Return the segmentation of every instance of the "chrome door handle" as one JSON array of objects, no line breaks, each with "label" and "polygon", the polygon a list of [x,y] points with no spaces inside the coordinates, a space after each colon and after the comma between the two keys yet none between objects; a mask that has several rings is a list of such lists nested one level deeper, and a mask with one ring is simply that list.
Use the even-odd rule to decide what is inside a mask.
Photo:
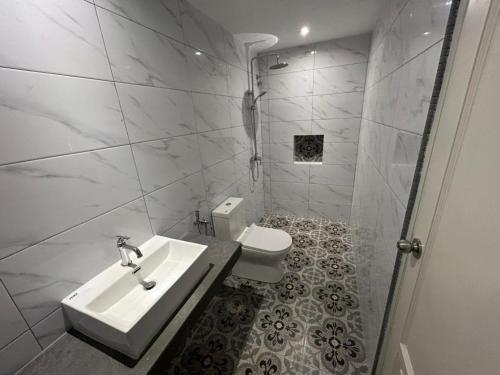
[{"label": "chrome door handle", "polygon": [[407,240],[399,240],[397,243],[397,247],[402,253],[407,254],[412,253],[414,257],[418,259],[421,256],[423,247],[422,243],[418,238],[414,238],[411,242]]}]

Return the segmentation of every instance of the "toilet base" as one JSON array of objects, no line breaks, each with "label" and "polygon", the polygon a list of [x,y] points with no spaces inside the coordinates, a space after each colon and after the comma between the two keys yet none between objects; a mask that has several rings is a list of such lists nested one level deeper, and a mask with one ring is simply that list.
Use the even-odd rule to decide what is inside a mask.
[{"label": "toilet base", "polygon": [[278,283],[282,279],[284,272],[281,260],[286,257],[286,253],[278,257],[274,256],[272,257],[272,261],[263,259],[254,255],[243,249],[240,258],[233,267],[232,272],[233,275],[244,278],[269,283]]}]

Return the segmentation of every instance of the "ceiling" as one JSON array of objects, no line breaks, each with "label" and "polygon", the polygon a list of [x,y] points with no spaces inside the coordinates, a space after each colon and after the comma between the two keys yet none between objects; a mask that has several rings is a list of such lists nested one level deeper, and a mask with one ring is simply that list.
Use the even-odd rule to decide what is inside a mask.
[{"label": "ceiling", "polygon": [[[267,33],[276,35],[279,39],[277,44],[271,48],[276,49],[305,44],[364,33],[372,31],[382,8],[387,0],[188,0],[195,6],[234,34],[241,33]],[[300,35],[299,30],[304,25],[308,25],[310,29],[309,35],[305,38]]]}]

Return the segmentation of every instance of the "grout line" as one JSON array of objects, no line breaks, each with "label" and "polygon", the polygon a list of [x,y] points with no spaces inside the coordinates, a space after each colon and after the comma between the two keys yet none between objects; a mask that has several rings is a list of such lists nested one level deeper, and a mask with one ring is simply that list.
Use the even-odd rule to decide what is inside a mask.
[{"label": "grout line", "polygon": [[0,258],[0,262],[14,256],[19,253],[23,251],[27,250],[42,243],[52,239],[64,233],[74,229],[93,220],[101,217],[114,211],[122,208],[134,202],[141,200],[144,197],[141,195],[133,199],[110,209],[97,215],[97,216],[92,217],[72,226],[42,239],[10,254],[2,258]]},{"label": "grout line", "polygon": [[[379,126],[382,126],[396,130],[400,132],[402,132],[413,135],[422,136],[422,133],[420,133],[413,131],[403,129],[396,127],[398,126],[390,125],[386,124],[372,120],[368,118],[363,118],[361,119],[370,122]],[[361,133],[361,128],[360,131]]]},{"label": "grout line", "polygon": [[[205,49],[190,45],[186,41],[177,39],[169,35],[157,30],[143,24],[138,21],[123,15],[102,6],[94,3],[95,8],[98,8],[129,21],[135,24],[145,28],[168,39],[185,46],[195,51],[199,51],[228,65],[230,65],[243,71],[245,70],[240,66],[235,65],[218,56],[206,51]],[[181,27],[184,40],[185,39],[184,26],[182,23],[182,16],[181,12],[180,5],[178,5],[179,9],[179,15],[181,19]],[[223,28],[224,32],[230,32]],[[216,22],[209,18],[212,22],[216,23]]]},{"label": "grout line", "polygon": [[[29,332],[32,334],[34,334],[33,333],[30,328],[29,328],[25,330],[13,339],[6,344],[1,347],[0,348],[0,352],[7,348],[9,346],[15,341],[17,340],[25,334]],[[36,337],[34,337],[37,344],[40,348],[41,348],[41,347]],[[42,350],[44,349],[40,349]]]},{"label": "grout line", "polygon": [[351,207],[349,211],[349,217],[347,222],[351,225],[352,213],[354,202],[354,192],[356,185],[356,178],[358,169],[359,157],[360,140],[361,136],[361,131],[363,119],[363,115],[365,103],[365,97],[366,93],[365,89],[368,76],[368,68],[369,62],[367,68],[365,72],[365,77],[363,89],[364,91],[363,98],[363,102],[361,110],[361,117],[357,136],[356,149],[356,162],[354,165],[354,174],[352,190],[351,195]]},{"label": "grout line", "polygon": [[[386,31],[382,34],[380,40],[378,44],[373,50],[374,51],[380,47],[387,34],[389,33],[397,19],[398,19],[403,11],[411,0],[404,0],[407,2],[405,2],[394,16],[394,17],[390,22],[387,27]],[[384,15],[385,14],[386,14],[388,9],[384,7],[384,9],[382,9]],[[381,23],[380,22],[380,18],[378,21],[377,19],[377,24]],[[372,30],[372,34],[373,36],[373,32]]]},{"label": "grout line", "polygon": [[8,162],[3,164],[0,164],[0,168],[14,165],[19,164],[31,162],[41,161],[49,159],[53,159],[57,158],[83,154],[88,153],[99,152],[117,148],[121,147],[125,147],[129,145],[129,143],[122,143],[124,144],[119,144],[105,147],[85,150],[69,153],[65,153],[46,156],[38,157],[39,158],[26,159],[12,162]]},{"label": "grout line", "polygon": [[317,121],[337,120],[343,120],[362,119],[362,116],[343,117],[339,118],[338,117],[318,118],[314,118],[314,115],[312,120],[305,119],[307,120],[300,119],[302,120],[291,120],[279,121],[273,120],[275,121],[268,121],[271,123],[294,123],[310,121],[314,122]]},{"label": "grout line", "polygon": [[4,282],[0,278],[0,285],[4,288],[16,309],[18,313],[25,323],[27,327],[27,329],[25,330],[8,343],[2,347],[1,346],[0,351],[12,343],[23,335],[28,331],[32,334],[34,338],[41,350],[43,350],[43,348],[39,342],[37,338],[37,337],[32,330],[32,328],[22,313],[21,310],[10,293],[9,289],[7,287]]},{"label": "grout line", "polygon": [[[145,195],[145,191],[139,173],[136,160],[133,149],[131,143],[129,132],[127,127],[124,113],[117,87],[115,82],[113,82],[117,99],[122,117],[122,124],[126,132],[129,143],[129,147],[134,165],[135,170],[138,183],[141,190],[143,199],[144,205],[150,226],[151,232],[153,235],[155,232],[151,220],[151,216],[148,208],[147,203],[144,197]],[[100,21],[96,6],[94,6],[97,21],[101,36],[109,67],[109,68],[114,81],[114,75],[106,44],[101,25],[101,21]]]},{"label": "grout line", "polygon": [[181,91],[181,92],[198,94],[211,95],[230,98],[233,99],[241,99],[241,97],[233,96],[231,95],[199,90],[162,86],[156,86],[151,84],[147,84],[138,82],[129,82],[125,81],[93,77],[75,74],[63,73],[40,70],[30,69],[20,67],[8,66],[4,66],[0,65],[0,70],[10,70],[20,72],[30,73],[69,78],[79,79],[93,81],[112,83],[122,84],[136,86],[145,87],[162,90]]},{"label": "grout line", "polygon": [[440,43],[444,40],[444,37],[443,37],[426,48],[397,67],[370,85],[365,87],[367,90],[371,89],[385,79],[399,70],[400,70],[408,65],[416,59]]},{"label": "grout line", "polygon": [[336,92],[320,94],[300,95],[293,96],[275,97],[267,99],[270,101],[286,100],[289,99],[303,98],[316,97],[323,96],[342,95],[347,94],[364,93],[364,90],[353,90],[355,91]]},{"label": "grout line", "polygon": [[310,72],[316,70],[322,70],[327,69],[340,68],[348,66],[359,65],[363,65],[361,64],[367,65],[369,62],[369,60],[362,61],[344,64],[336,65],[330,65],[316,68],[315,65],[315,54],[313,58],[313,68],[309,69],[302,69],[284,72],[278,73],[269,74],[271,77],[287,75],[288,74],[293,74],[306,72]]},{"label": "grout line", "polygon": [[403,203],[399,197],[394,191],[388,181],[386,176],[381,172],[375,162],[370,155],[365,149],[364,152],[372,164],[374,168],[378,173],[381,177],[384,182],[387,186],[392,194],[396,197],[397,201],[406,209],[407,205]]},{"label": "grout line", "polygon": [[[314,101],[315,103],[314,96],[315,83],[316,73],[316,54],[314,54],[313,57],[312,85],[311,104],[311,116],[309,126],[309,134],[312,134],[312,124],[314,117]],[[311,184],[311,171],[312,169],[310,164],[308,167],[308,173],[307,196],[307,215],[309,215],[311,208],[310,186]],[[316,50],[316,46],[314,43],[311,49]],[[293,152],[295,157],[295,144]],[[324,143],[323,141],[323,153],[324,155]]]},{"label": "grout line", "polygon": [[[144,140],[138,141],[129,141],[129,143],[122,143],[114,145],[105,146],[105,147],[92,148],[74,152],[63,153],[37,157],[38,158],[23,159],[5,163],[0,164],[0,168],[17,164],[40,161],[55,158],[82,154],[87,153],[104,151],[110,149],[132,145],[154,142],[196,135],[199,134],[204,134],[217,131],[230,130],[239,128],[244,126],[242,125],[237,125],[229,127],[211,130],[197,132],[192,132],[168,137],[164,137]],[[126,132],[128,137],[128,131],[126,128],[126,121],[123,119]],[[122,106],[118,97],[118,102],[121,108]],[[124,115],[122,110],[122,119]]]}]

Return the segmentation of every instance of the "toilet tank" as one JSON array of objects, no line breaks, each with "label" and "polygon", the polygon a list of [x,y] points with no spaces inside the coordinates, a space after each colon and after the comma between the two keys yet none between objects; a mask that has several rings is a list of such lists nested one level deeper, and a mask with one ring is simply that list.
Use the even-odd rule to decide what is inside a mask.
[{"label": "toilet tank", "polygon": [[232,197],[228,198],[212,211],[212,215],[216,239],[217,238],[224,240],[236,240],[246,228],[246,217],[242,198]]}]

